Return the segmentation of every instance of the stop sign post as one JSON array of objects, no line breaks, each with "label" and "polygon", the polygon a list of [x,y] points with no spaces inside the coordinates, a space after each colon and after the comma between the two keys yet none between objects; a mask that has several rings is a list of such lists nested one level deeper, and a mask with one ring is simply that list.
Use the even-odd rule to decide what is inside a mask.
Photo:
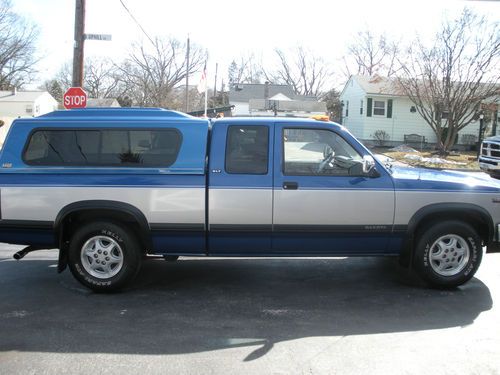
[{"label": "stop sign post", "polygon": [[66,92],[63,97],[63,104],[66,109],[81,108],[85,108],[87,103],[87,95],[85,91],[80,87],[70,87]]}]

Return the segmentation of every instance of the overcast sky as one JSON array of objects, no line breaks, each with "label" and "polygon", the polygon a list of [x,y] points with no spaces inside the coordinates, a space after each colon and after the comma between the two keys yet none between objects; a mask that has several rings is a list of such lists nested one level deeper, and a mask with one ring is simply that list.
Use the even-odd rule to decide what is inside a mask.
[{"label": "overcast sky", "polygon": [[[214,65],[217,61],[225,74],[228,64],[240,55],[252,51],[267,60],[275,47],[285,49],[300,45],[310,48],[316,54],[332,64],[337,63],[342,57],[350,39],[357,31],[368,28],[376,33],[385,32],[389,35],[406,40],[413,38],[417,32],[424,36],[432,35],[445,14],[452,16],[467,6],[493,20],[500,21],[500,1],[428,0],[411,1],[365,0],[324,1],[316,0],[289,1],[273,0],[217,0],[213,1],[193,0],[174,1],[166,0],[122,0],[150,36],[171,36],[185,41],[189,33],[191,41],[206,48],[209,54],[208,76],[213,76]],[[38,25],[40,31],[38,49],[43,58],[38,67],[40,72],[38,83],[53,76],[64,62],[71,61],[74,29],[74,0],[12,0],[15,11]],[[131,42],[146,38],[118,0],[87,0],[86,33],[112,34],[113,42],[95,41],[86,41],[86,56],[104,56],[119,61],[130,49]]]}]

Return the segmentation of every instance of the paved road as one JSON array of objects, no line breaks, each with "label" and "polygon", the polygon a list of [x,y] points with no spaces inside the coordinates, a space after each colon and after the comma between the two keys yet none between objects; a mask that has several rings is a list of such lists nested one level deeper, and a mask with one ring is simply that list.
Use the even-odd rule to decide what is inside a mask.
[{"label": "paved road", "polygon": [[465,286],[452,291],[429,290],[400,270],[394,260],[378,258],[350,259],[252,260],[186,259],[173,263],[157,260],[145,262],[136,284],[124,293],[109,295],[93,294],[79,285],[68,272],[58,276],[55,269],[56,251],[44,251],[31,254],[19,263],[10,259],[14,247],[2,245],[0,252],[0,374],[225,374],[500,374],[500,254],[487,255],[477,276]]}]

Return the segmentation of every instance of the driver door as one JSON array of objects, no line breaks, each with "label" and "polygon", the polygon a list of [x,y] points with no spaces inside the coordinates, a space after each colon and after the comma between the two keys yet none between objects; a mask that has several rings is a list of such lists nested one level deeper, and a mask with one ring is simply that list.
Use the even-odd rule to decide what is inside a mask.
[{"label": "driver door", "polygon": [[275,124],[275,150],[273,192],[273,252],[285,255],[361,255],[380,254],[386,252],[392,231],[394,208],[394,191],[392,179],[384,169],[378,165],[379,177],[369,177],[363,174],[362,167],[363,154],[367,153],[359,144],[355,143],[347,132],[337,132],[332,128],[307,127],[301,126]]}]

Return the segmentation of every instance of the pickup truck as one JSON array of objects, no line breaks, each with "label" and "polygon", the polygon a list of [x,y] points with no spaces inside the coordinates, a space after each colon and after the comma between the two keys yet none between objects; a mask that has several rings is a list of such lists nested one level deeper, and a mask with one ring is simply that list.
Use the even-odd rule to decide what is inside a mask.
[{"label": "pickup truck", "polygon": [[495,136],[486,139],[482,142],[478,160],[480,169],[489,174],[492,178],[500,179],[500,136]]},{"label": "pickup truck", "polygon": [[27,245],[13,256],[18,260],[33,250],[59,248],[58,271],[63,271],[68,266],[78,281],[97,292],[117,291],[133,280],[143,260],[153,255],[175,260],[180,256],[255,257],[398,256],[403,265],[411,267],[431,286],[444,288],[455,287],[469,281],[479,267],[485,245],[488,251],[497,251],[500,220],[500,182],[485,175],[387,166],[381,163],[345,128],[335,123],[293,118],[229,118],[212,121],[161,109],[83,109],[53,112],[36,118],[17,119],[10,129],[0,155],[0,242]]}]

